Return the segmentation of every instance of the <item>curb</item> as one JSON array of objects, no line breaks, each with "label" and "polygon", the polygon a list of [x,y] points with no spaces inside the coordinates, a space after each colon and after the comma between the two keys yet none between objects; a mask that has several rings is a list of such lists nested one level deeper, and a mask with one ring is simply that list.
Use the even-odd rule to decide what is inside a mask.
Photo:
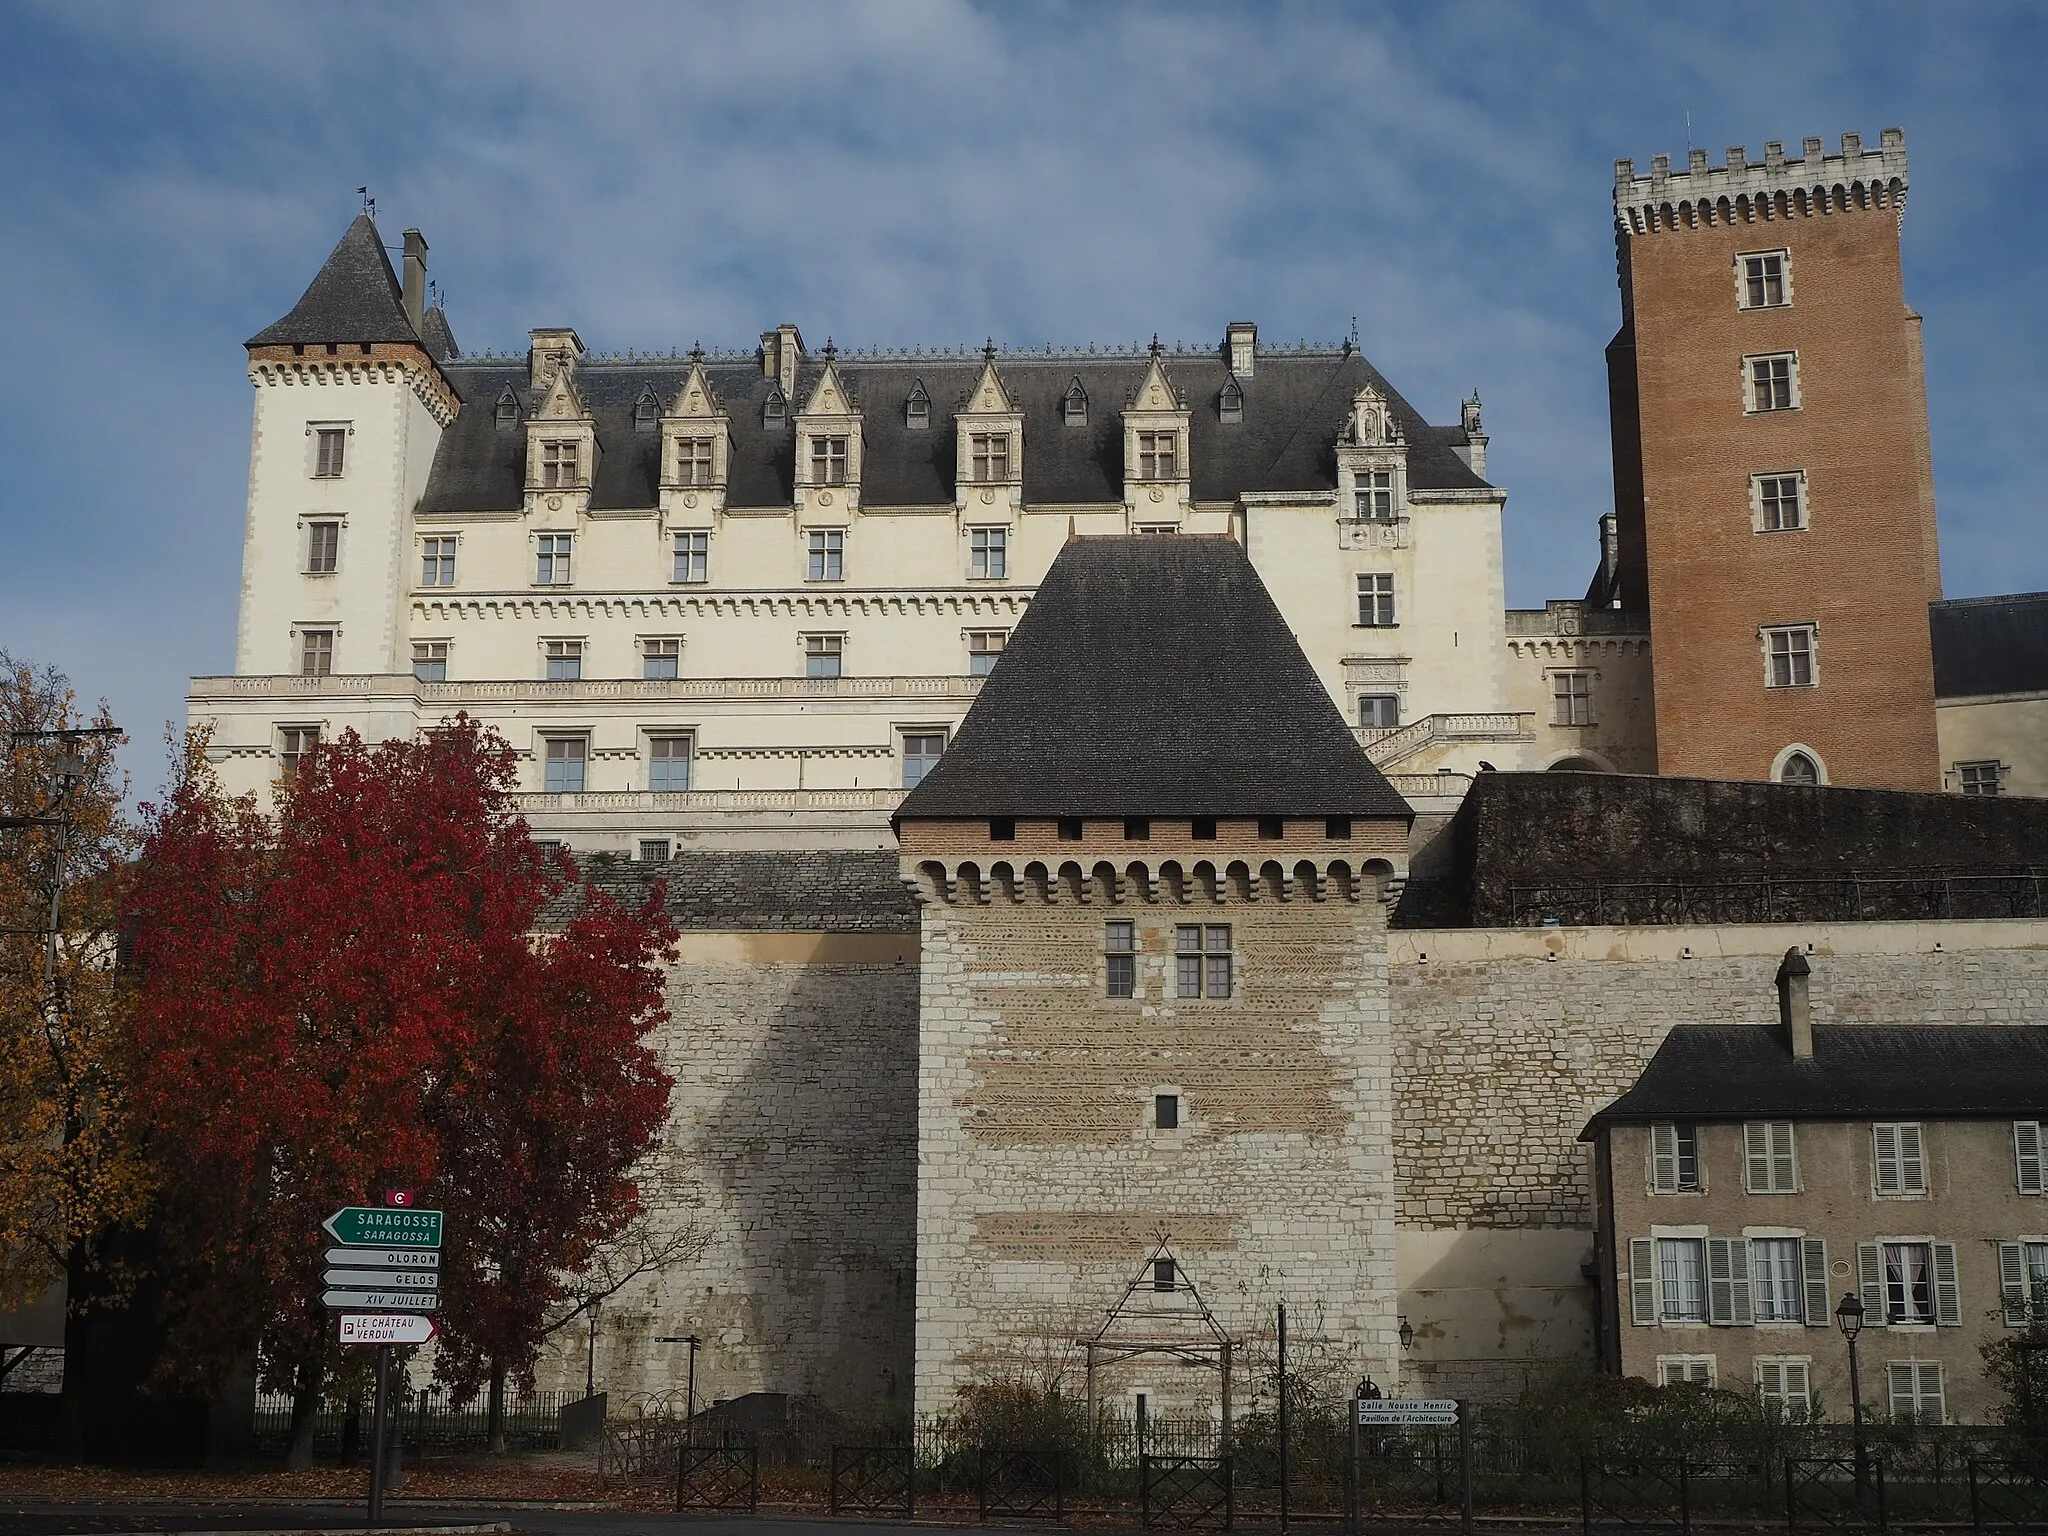
[{"label": "curb", "polygon": [[513,1529],[508,1521],[454,1525],[423,1526],[386,1524],[377,1526],[349,1527],[331,1526],[260,1529],[239,1528],[225,1531],[207,1531],[184,1529],[130,1533],[130,1536],[481,1536],[485,1533],[508,1533]]}]

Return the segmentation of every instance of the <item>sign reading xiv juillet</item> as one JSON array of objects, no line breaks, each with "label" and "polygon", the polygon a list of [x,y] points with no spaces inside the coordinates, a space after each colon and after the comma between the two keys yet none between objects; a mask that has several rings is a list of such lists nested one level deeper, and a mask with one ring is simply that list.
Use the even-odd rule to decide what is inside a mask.
[{"label": "sign reading xiv juillet", "polygon": [[439,1249],[442,1242],[442,1212],[435,1210],[349,1206],[335,1213],[323,1222],[323,1227],[337,1241],[348,1245],[387,1248]]}]

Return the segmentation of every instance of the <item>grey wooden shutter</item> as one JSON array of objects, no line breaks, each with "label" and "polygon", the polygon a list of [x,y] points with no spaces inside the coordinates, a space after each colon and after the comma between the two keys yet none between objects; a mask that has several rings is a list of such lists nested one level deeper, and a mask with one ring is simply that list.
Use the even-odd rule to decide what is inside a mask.
[{"label": "grey wooden shutter", "polygon": [[1860,1300],[1864,1303],[1866,1324],[1883,1325],[1887,1322],[1887,1309],[1885,1275],[1881,1244],[1873,1242],[1864,1242],[1857,1245],[1859,1283],[1861,1288]]},{"label": "grey wooden shutter", "polygon": [[1732,1263],[1729,1239],[1709,1237],[1706,1242],[1706,1261],[1709,1323],[1726,1326],[1734,1322]]},{"label": "grey wooden shutter", "polygon": [[2043,1165],[2040,1122],[2020,1121],[2014,1123],[2017,1187],[2021,1194],[2038,1195],[2044,1193]]},{"label": "grey wooden shutter", "polygon": [[2010,1327],[2024,1326],[2029,1319],[2029,1300],[2023,1246],[2016,1242],[1999,1242],[1997,1246],[2002,1313],[2005,1324]]},{"label": "grey wooden shutter", "polygon": [[1916,1382],[1915,1366],[1910,1363],[1893,1363],[1886,1367],[1888,1406],[1891,1417],[1898,1418],[1911,1413],[1914,1407],[1913,1395]]},{"label": "grey wooden shutter", "polygon": [[1936,1242],[1932,1244],[1935,1314],[1937,1325],[1960,1326],[1962,1321],[1956,1249],[1953,1243]]},{"label": "grey wooden shutter", "polygon": [[1811,1400],[1808,1365],[1804,1362],[1789,1361],[1782,1364],[1784,1407],[1787,1416],[1808,1417],[1811,1411]]},{"label": "grey wooden shutter", "polygon": [[1759,1361],[1756,1365],[1758,1394],[1762,1404],[1768,1413],[1773,1410],[1782,1410],[1784,1393],[1783,1367],[1779,1362]]},{"label": "grey wooden shutter", "polygon": [[1790,1122],[1775,1122],[1768,1126],[1770,1149],[1770,1189],[1775,1192],[1792,1193],[1797,1191],[1797,1179],[1794,1140],[1794,1125]]},{"label": "grey wooden shutter", "polygon": [[1629,1240],[1629,1275],[1633,1324],[1640,1326],[1653,1326],[1657,1321],[1657,1286],[1654,1243],[1652,1239],[1639,1238]]},{"label": "grey wooden shutter", "polygon": [[1675,1192],[1678,1186],[1676,1126],[1668,1123],[1652,1125],[1651,1132],[1652,1187],[1655,1192]]},{"label": "grey wooden shutter", "polygon": [[1941,1369],[1938,1363],[1924,1362],[1908,1368],[1917,1371],[1917,1410],[1921,1417],[1933,1423],[1944,1423],[1946,1418]]},{"label": "grey wooden shutter", "polygon": [[1801,1240],[1800,1249],[1805,1321],[1808,1326],[1827,1327],[1832,1321],[1826,1240],[1822,1238],[1810,1237]]},{"label": "grey wooden shutter", "polygon": [[1873,1125],[1875,1188],[1878,1195],[1896,1195],[1903,1192],[1900,1166],[1898,1126],[1886,1123]]},{"label": "grey wooden shutter", "polygon": [[1729,1239],[1731,1322],[1739,1326],[1747,1326],[1754,1323],[1749,1240],[1745,1238]]},{"label": "grey wooden shutter", "polygon": [[1744,1125],[1746,1188],[1753,1193],[1771,1191],[1770,1125],[1760,1122],[1751,1122]]},{"label": "grey wooden shutter", "polygon": [[1901,1192],[1908,1194],[1925,1194],[1927,1187],[1922,1128],[1919,1124],[1902,1124],[1898,1128]]}]

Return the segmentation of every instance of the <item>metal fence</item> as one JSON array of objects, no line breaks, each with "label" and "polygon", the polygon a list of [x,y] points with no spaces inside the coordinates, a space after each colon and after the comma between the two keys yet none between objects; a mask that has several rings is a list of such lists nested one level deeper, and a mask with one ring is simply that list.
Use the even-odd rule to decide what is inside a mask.
[{"label": "metal fence", "polygon": [[[446,1392],[424,1389],[404,1393],[394,1422],[406,1448],[448,1451],[480,1451],[488,1448],[489,1417],[487,1400],[481,1396],[459,1404]],[[580,1394],[545,1392],[507,1398],[503,1425],[508,1449],[516,1451],[560,1450],[559,1410]],[[313,1449],[318,1458],[360,1453],[370,1434],[370,1403],[365,1399],[324,1401],[315,1419]],[[257,1399],[254,1426],[257,1452],[278,1455],[290,1446],[293,1398],[283,1394],[262,1394]],[[666,1467],[672,1474],[673,1456]]]}]

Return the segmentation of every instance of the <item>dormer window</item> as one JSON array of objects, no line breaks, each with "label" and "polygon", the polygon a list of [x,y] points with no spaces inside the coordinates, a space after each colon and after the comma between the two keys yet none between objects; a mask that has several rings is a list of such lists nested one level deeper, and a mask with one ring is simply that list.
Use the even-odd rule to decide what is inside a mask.
[{"label": "dormer window", "polygon": [[1171,480],[1176,477],[1177,434],[1173,432],[1146,432],[1138,434],[1139,463],[1139,477],[1146,481]]},{"label": "dormer window", "polygon": [[972,434],[970,445],[970,469],[973,482],[979,484],[1001,483],[1008,480],[1010,475],[1010,436],[1005,432]]},{"label": "dormer window", "polygon": [[924,429],[930,427],[930,398],[921,380],[916,380],[905,404],[905,419],[907,428]]},{"label": "dormer window", "polygon": [[1088,395],[1077,376],[1072,382],[1063,399],[1063,415],[1066,425],[1086,425],[1088,418]]},{"label": "dormer window", "polygon": [[1220,393],[1218,401],[1219,418],[1224,423],[1237,423],[1242,421],[1244,401],[1244,391],[1234,376],[1227,380]]},{"label": "dormer window", "polygon": [[660,409],[656,396],[650,387],[644,387],[635,404],[633,416],[634,427],[638,431],[654,431],[658,425]]},{"label": "dormer window", "polygon": [[499,431],[514,431],[519,425],[519,407],[516,397],[511,389],[507,388],[499,396],[494,409],[494,428]]},{"label": "dormer window", "polygon": [[819,486],[844,486],[847,482],[848,446],[847,436],[815,436],[811,440],[811,484]]},{"label": "dormer window", "polygon": [[579,468],[580,444],[574,440],[545,440],[542,444],[541,484],[546,488],[572,488],[579,484]]},{"label": "dormer window", "polygon": [[771,389],[762,407],[762,421],[764,428],[780,428],[784,425],[787,414],[787,400],[779,385]]}]

